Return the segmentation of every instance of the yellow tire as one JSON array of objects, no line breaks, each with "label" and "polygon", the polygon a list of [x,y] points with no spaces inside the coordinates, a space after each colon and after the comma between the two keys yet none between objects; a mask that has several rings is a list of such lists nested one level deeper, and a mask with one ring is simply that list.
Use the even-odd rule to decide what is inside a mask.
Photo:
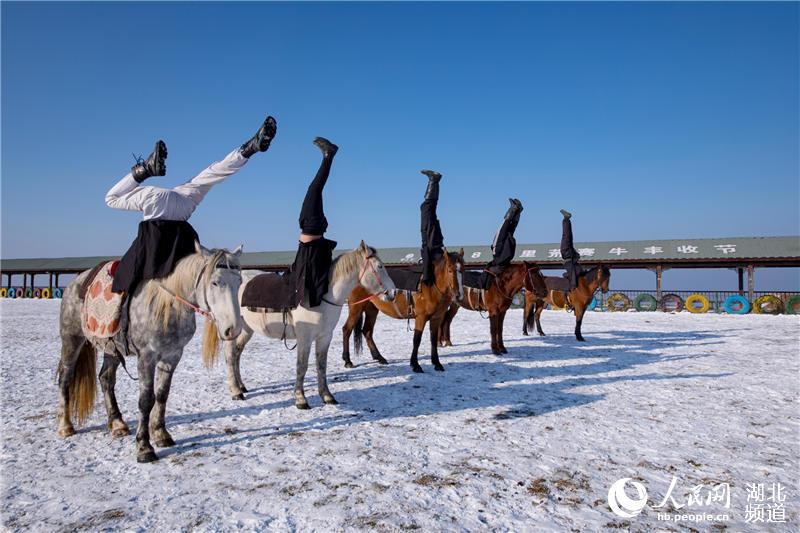
[{"label": "yellow tire", "polygon": [[705,313],[709,310],[710,304],[709,300],[703,295],[699,294],[694,294],[685,299],[684,305],[684,309],[692,313]]},{"label": "yellow tire", "polygon": [[763,295],[756,299],[752,308],[754,313],[761,314],[770,314],[775,315],[783,313],[785,309],[784,303],[777,297],[773,295]]},{"label": "yellow tire", "polygon": [[51,293],[49,288],[44,288],[41,290],[40,297],[43,299],[50,299],[51,297]]},{"label": "yellow tire", "polygon": [[3,287],[1,288],[0,289],[0,298],[5,298],[8,296],[8,292],[7,288]]},{"label": "yellow tire", "polygon": [[621,293],[613,293],[607,300],[607,307],[608,311],[613,312],[624,312],[628,310],[631,306],[631,302],[629,298],[625,295]]}]

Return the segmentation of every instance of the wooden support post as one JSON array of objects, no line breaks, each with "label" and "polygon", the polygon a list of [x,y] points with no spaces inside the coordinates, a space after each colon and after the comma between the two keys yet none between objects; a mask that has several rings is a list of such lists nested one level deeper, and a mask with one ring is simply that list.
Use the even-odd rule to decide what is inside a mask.
[{"label": "wooden support post", "polygon": [[23,297],[27,289],[27,273],[23,273]]},{"label": "wooden support post", "polygon": [[12,278],[12,274],[7,274],[8,279],[7,280],[7,289],[10,289],[11,287]]},{"label": "wooden support post", "polygon": [[52,296],[53,286],[53,272],[49,273],[49,283],[48,285],[50,293]]},{"label": "wooden support post", "polygon": [[660,303],[662,296],[662,265],[658,264],[656,267],[656,300]]},{"label": "wooden support post", "polygon": [[738,283],[738,287],[739,295],[742,296],[744,295],[744,269],[741,267],[737,267]]},{"label": "wooden support post", "polygon": [[55,285],[57,289],[59,286],[59,273],[55,273]]},{"label": "wooden support post", "polygon": [[31,281],[31,290],[34,291],[35,289],[35,274],[31,273],[30,275]]},{"label": "wooden support post", "polygon": [[747,266],[748,276],[748,300],[752,303],[754,300],[754,268],[752,264]]}]

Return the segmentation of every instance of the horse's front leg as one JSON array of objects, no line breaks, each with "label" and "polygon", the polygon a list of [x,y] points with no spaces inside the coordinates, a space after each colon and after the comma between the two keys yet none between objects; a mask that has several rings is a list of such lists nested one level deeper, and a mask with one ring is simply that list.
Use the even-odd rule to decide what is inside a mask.
[{"label": "horse's front leg", "polygon": [[503,355],[498,341],[498,315],[491,311],[490,312],[489,322],[490,324],[491,350],[494,355]]},{"label": "horse's front leg", "polygon": [[295,402],[295,406],[299,409],[311,409],[304,394],[304,380],[308,367],[308,363],[311,345],[308,332],[296,330],[297,336],[297,353],[296,380],[294,392]]},{"label": "horse's front leg", "polygon": [[140,355],[138,360],[139,388],[139,400],[138,404],[140,413],[136,436],[137,450],[137,461],[141,463],[147,463],[159,459],[150,443],[150,420],[151,412],[155,403],[154,383],[156,363],[154,355],[150,354]]},{"label": "horse's front leg", "polygon": [[320,396],[326,404],[338,404],[328,387],[327,380],[327,359],[329,347],[332,340],[332,334],[318,339],[315,344],[316,366],[317,371],[318,391]]},{"label": "horse's front leg", "polygon": [[536,307],[535,314],[534,313],[535,325],[539,336],[546,336],[541,326],[540,318],[545,306],[544,302],[539,302]]},{"label": "horse's front leg", "polygon": [[350,337],[361,315],[360,309],[357,313],[355,308],[349,308],[348,318],[342,328],[342,358],[345,364],[345,368],[354,368],[350,355]]},{"label": "horse's front leg", "polygon": [[169,362],[163,360],[158,362],[156,366],[155,387],[155,405],[151,413],[150,428],[150,432],[157,446],[162,447],[167,447],[174,446],[175,442],[165,428],[165,410],[170,390],[172,377],[174,372],[177,361]]},{"label": "horse's front leg", "polygon": [[375,306],[371,305],[365,310],[364,317],[364,322],[362,330],[362,333],[370,351],[372,358],[380,364],[388,364],[388,361],[383,357],[375,343],[373,335],[376,321],[379,311]]},{"label": "horse's front leg", "polygon": [[436,371],[444,371],[444,367],[440,362],[438,354],[439,340],[439,332],[442,322],[442,317],[438,318],[432,318],[429,324],[429,330],[431,346],[431,362]]},{"label": "horse's front leg", "polygon": [[113,437],[120,437],[127,436],[130,432],[129,428],[122,417],[115,395],[116,372],[120,363],[118,356],[111,354],[104,354],[104,358],[99,377],[102,389],[104,393],[104,397],[108,418],[108,427]]},{"label": "horse's front leg", "polygon": [[245,346],[252,336],[252,331],[243,330],[239,337],[231,341],[225,341],[224,346],[227,368],[227,381],[230,393],[233,400],[245,400],[244,393],[247,391],[241,379],[240,372],[240,359]]},{"label": "horse's front leg", "polygon": [[503,310],[499,312],[497,320],[497,340],[499,349],[502,354],[506,354],[509,352],[504,345],[503,333],[504,327],[504,322],[507,310]]},{"label": "horse's front leg", "polygon": [[523,336],[529,336],[528,327],[528,322],[533,311],[535,306],[534,302],[530,300],[527,290],[526,292],[523,310],[523,327],[522,332]]},{"label": "horse's front leg", "polygon": [[576,306],[575,311],[576,322],[575,331],[576,340],[585,342],[585,338],[582,336],[581,329],[582,321],[584,314],[585,309]]},{"label": "horse's front leg", "polygon": [[424,372],[418,361],[418,353],[424,328],[427,318],[418,313],[415,319],[415,327],[413,339],[413,344],[411,358],[410,362],[412,370],[417,373],[420,373]]}]

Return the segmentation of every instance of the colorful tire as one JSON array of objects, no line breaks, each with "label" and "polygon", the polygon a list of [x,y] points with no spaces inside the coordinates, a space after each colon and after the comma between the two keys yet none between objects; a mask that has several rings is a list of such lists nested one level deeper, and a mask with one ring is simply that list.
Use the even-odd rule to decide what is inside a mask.
[{"label": "colorful tire", "polygon": [[1,288],[0,289],[0,298],[6,298],[8,295],[8,289],[4,287],[3,287]]},{"label": "colorful tire", "polygon": [[16,297],[16,289],[14,288],[10,288],[7,290],[7,294],[8,298],[12,298],[12,299]]},{"label": "colorful tire", "polygon": [[33,289],[33,297],[37,299],[40,299],[41,297],[41,289],[37,288],[35,289]]},{"label": "colorful tire", "polygon": [[628,310],[631,306],[631,302],[629,298],[625,295],[621,293],[613,293],[607,300],[607,307],[608,311],[615,312],[623,312]]},{"label": "colorful tire", "polygon": [[15,297],[18,298],[23,298],[24,296],[24,290],[21,286],[16,289],[16,293]]},{"label": "colorful tire", "polygon": [[658,309],[658,303],[655,297],[651,295],[646,293],[642,293],[637,296],[634,301],[634,308],[638,311],[642,312],[655,311]]},{"label": "colorful tire", "polygon": [[757,314],[764,314],[777,315],[784,312],[784,304],[779,298],[773,295],[762,295],[754,301],[753,308],[753,312]]},{"label": "colorful tire", "polygon": [[24,293],[24,297],[27,298],[32,298],[33,296],[33,289],[29,287],[25,289]]},{"label": "colorful tire", "polygon": [[788,314],[800,314],[800,295],[796,295],[787,299],[785,306],[785,312]]},{"label": "colorful tire", "polygon": [[53,291],[53,298],[60,299],[62,298],[63,294],[63,292],[61,288],[55,288]]},{"label": "colorful tire", "polygon": [[680,296],[676,294],[671,293],[663,296],[662,297],[658,307],[662,312],[679,312],[683,310],[684,306],[684,301]]},{"label": "colorful tire", "polygon": [[592,311],[596,309],[598,303],[595,296],[594,298],[594,295],[591,301],[585,310]]},{"label": "colorful tire", "polygon": [[684,303],[684,308],[691,313],[695,313],[699,314],[708,312],[710,306],[710,302],[704,295],[698,294],[693,294],[687,298]]},{"label": "colorful tire", "polygon": [[[731,295],[724,301],[723,306],[726,313],[733,314],[745,314],[749,313],[751,306],[749,301],[744,297],[740,295]],[[738,305],[742,306],[738,309],[733,306]]]},{"label": "colorful tire", "polygon": [[51,297],[51,292],[49,288],[45,288],[41,289],[41,295],[40,293],[41,298],[46,299],[50,299]]}]

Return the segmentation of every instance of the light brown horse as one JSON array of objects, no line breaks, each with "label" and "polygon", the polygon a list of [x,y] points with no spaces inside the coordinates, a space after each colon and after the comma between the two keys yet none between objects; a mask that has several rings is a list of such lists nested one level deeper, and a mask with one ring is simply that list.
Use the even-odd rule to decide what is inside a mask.
[{"label": "light brown horse", "polygon": [[369,298],[369,294],[358,287],[350,294],[349,302],[357,302],[349,304],[349,316],[343,328],[343,359],[347,368],[353,367],[349,351],[350,333],[354,333],[354,345],[356,353],[361,353],[362,335],[366,338],[373,359],[382,364],[388,363],[376,347],[373,336],[374,326],[379,311],[395,319],[413,319],[415,324],[410,364],[414,372],[424,372],[418,362],[418,352],[425,324],[429,323],[431,346],[431,362],[437,371],[445,370],[438,358],[438,338],[439,328],[446,312],[454,301],[459,301],[464,294],[461,279],[464,266],[463,249],[458,253],[445,253],[434,262],[435,281],[431,286],[421,282],[419,291],[413,293],[402,291],[397,292],[394,302],[384,302],[375,297]]},{"label": "light brown horse", "polygon": [[532,294],[526,293],[523,329],[523,335],[528,335],[528,328],[533,329],[534,321],[540,337],[545,335],[540,325],[540,316],[546,304],[574,309],[576,319],[575,336],[578,341],[585,341],[581,333],[581,326],[583,317],[594,296],[595,291],[600,288],[604,294],[609,290],[610,271],[606,266],[600,265],[581,273],[578,279],[578,286],[568,292],[563,290],[566,280],[561,277],[544,277],[548,287],[548,295],[544,298],[538,298]]},{"label": "light brown horse", "polygon": [[450,334],[450,325],[460,306],[470,311],[488,312],[489,317],[492,354],[499,355],[508,353],[503,342],[503,328],[505,316],[513,301],[514,297],[524,286],[526,293],[532,293],[542,298],[547,296],[547,290],[544,279],[538,266],[527,262],[507,266],[498,274],[489,273],[492,278],[490,287],[485,290],[469,287],[464,288],[465,293],[464,298],[461,302],[452,305],[446,314],[440,329],[439,338],[441,346],[452,346]]}]

